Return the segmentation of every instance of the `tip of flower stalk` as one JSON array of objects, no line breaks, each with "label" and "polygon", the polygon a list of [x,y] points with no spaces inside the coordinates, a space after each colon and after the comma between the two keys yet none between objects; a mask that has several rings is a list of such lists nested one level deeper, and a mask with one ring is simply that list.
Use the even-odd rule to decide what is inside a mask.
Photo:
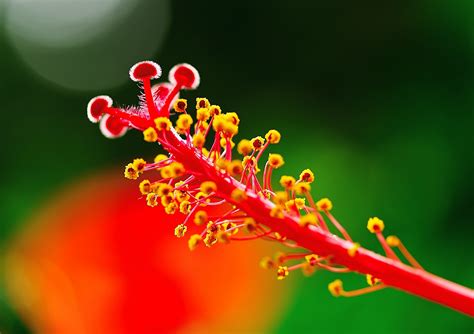
[{"label": "tip of flower stalk", "polygon": [[369,286],[373,286],[379,283],[380,283],[380,279],[376,278],[370,274],[367,274],[366,277],[367,283]]},{"label": "tip of flower stalk", "polygon": [[265,138],[269,143],[273,144],[277,144],[280,142],[281,136],[280,132],[276,130],[272,129],[273,130],[269,130],[265,136]]},{"label": "tip of flower stalk", "polygon": [[391,235],[386,238],[386,240],[387,244],[391,247],[398,247],[400,244],[400,239],[397,237],[393,235]]},{"label": "tip of flower stalk", "polygon": [[113,139],[121,137],[127,132],[128,126],[124,124],[120,118],[106,114],[102,118],[100,122],[100,129],[103,135],[109,139]]},{"label": "tip of flower stalk", "polygon": [[113,103],[113,101],[111,97],[105,95],[101,95],[93,98],[90,100],[87,106],[87,114],[88,118],[92,123],[96,123],[99,122],[103,115],[106,109],[111,107]]},{"label": "tip of flower stalk", "polygon": [[279,154],[269,154],[268,162],[271,167],[277,169],[284,165],[284,161],[283,157]]},{"label": "tip of flower stalk", "polygon": [[372,233],[382,232],[383,231],[385,226],[383,221],[377,217],[374,217],[369,219],[367,225],[367,229]]},{"label": "tip of flower stalk", "polygon": [[340,279],[336,279],[328,285],[328,289],[331,294],[335,297],[340,297],[343,291],[343,283]]},{"label": "tip of flower stalk", "polygon": [[316,205],[319,211],[331,211],[333,207],[332,201],[327,198],[323,198],[317,202]]},{"label": "tip of flower stalk", "polygon": [[162,73],[161,67],[157,63],[150,61],[142,61],[132,66],[129,72],[130,77],[134,82],[142,81],[146,79],[156,79],[160,77]]},{"label": "tip of flower stalk", "polygon": [[314,182],[315,179],[314,174],[310,169],[306,169],[302,171],[299,178],[300,181],[310,183]]},{"label": "tip of flower stalk", "polygon": [[199,86],[200,82],[200,77],[199,73],[193,66],[189,64],[184,63],[176,65],[170,70],[169,75],[169,81],[174,84],[181,84],[182,88],[190,90],[191,89],[195,89]]}]

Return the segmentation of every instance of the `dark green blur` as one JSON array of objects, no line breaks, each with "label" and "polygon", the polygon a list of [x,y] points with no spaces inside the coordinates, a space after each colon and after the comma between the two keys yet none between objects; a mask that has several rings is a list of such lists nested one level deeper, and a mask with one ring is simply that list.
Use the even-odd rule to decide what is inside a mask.
[{"label": "dark green blur", "polygon": [[[380,251],[375,239],[365,228],[368,217],[377,215],[385,221],[387,234],[398,234],[410,250],[429,271],[465,285],[474,286],[473,245],[472,166],[474,86],[474,4],[470,1],[377,1],[373,0],[351,1],[281,0],[253,2],[211,1],[174,2],[171,26],[164,44],[154,58],[167,72],[173,64],[184,61],[193,64],[201,73],[201,86],[197,92],[184,93],[183,97],[205,96],[228,111],[237,111],[241,119],[239,138],[261,135],[271,128],[279,129],[283,136],[280,146],[270,148],[284,155],[286,163],[283,173],[297,174],[303,168],[313,168],[317,179],[313,195],[330,197],[335,204],[334,213],[356,240],[368,247]],[[0,249],[22,228],[26,219],[61,187],[96,170],[124,164],[136,156],[150,157],[156,153],[136,132],[116,141],[106,140],[87,119],[84,108],[92,95],[108,94],[117,102],[134,103],[137,89],[133,82],[105,91],[81,92],[66,90],[42,80],[23,64],[0,30],[0,87],[2,128],[1,132]],[[470,318],[393,289],[353,299],[332,298],[327,291],[327,283],[338,276],[327,273],[318,273],[306,280],[295,274],[288,279],[298,281],[295,297],[291,299],[284,317],[275,323],[271,333],[471,333],[474,327]],[[0,332],[21,333],[27,331],[6,301],[0,288]],[[342,277],[347,288],[357,288],[365,285],[365,277],[352,275]],[[129,68],[122,68],[125,77]]]}]

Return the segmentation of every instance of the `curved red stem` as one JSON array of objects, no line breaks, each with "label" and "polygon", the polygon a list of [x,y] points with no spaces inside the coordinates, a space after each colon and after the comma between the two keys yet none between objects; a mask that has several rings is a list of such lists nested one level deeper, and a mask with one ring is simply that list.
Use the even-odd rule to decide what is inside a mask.
[{"label": "curved red stem", "polygon": [[245,186],[233,178],[224,176],[210,161],[204,160],[196,149],[188,145],[176,135],[169,132],[167,138],[169,152],[190,171],[204,180],[211,180],[216,183],[220,196],[233,203],[239,208],[257,221],[295,242],[299,245],[321,256],[331,256],[332,262],[345,266],[354,271],[364,274],[369,274],[380,279],[384,284],[440,304],[474,317],[474,294],[473,290],[449,281],[420,269],[416,269],[363,248],[358,248],[355,256],[351,257],[348,251],[353,246],[352,242],[337,237],[332,234],[314,226],[307,228],[299,226],[297,218],[287,215],[282,219],[271,218],[270,210],[276,205],[247,189],[247,198],[238,203],[232,200],[231,193],[236,187],[245,190]]}]

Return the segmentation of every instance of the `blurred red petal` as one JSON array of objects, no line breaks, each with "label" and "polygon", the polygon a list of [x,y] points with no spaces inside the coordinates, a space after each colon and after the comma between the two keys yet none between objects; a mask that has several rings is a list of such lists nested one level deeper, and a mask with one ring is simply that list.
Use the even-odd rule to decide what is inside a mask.
[{"label": "blurred red petal", "polygon": [[200,248],[193,252],[188,251],[186,240],[173,237],[173,229],[180,221],[181,217],[165,215],[161,209],[148,207],[140,199],[136,184],[116,177],[120,172],[114,172],[92,178],[71,187],[55,198],[37,214],[27,228],[13,243],[7,254],[6,281],[14,304],[36,333],[138,333],[242,331],[258,332],[268,328],[277,318],[288,290],[288,282],[277,282],[273,275],[258,268],[258,259],[272,251],[272,246],[264,242],[234,243],[227,246],[217,246],[212,249]]}]

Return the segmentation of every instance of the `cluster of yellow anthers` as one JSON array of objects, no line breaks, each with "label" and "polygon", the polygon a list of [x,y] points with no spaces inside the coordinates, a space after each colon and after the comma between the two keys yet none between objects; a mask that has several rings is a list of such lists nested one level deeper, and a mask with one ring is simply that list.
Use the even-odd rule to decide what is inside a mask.
[{"label": "cluster of yellow anthers", "polygon": [[[155,143],[158,139],[158,131],[173,131],[184,136],[187,143],[193,146],[219,170],[224,174],[235,178],[263,198],[272,200],[275,205],[270,214],[273,218],[283,218],[284,214],[297,216],[302,227],[313,225],[329,232],[328,221],[347,241],[353,241],[344,228],[331,213],[334,204],[326,197],[315,202],[311,194],[311,184],[315,181],[314,173],[309,169],[302,170],[298,178],[285,175],[278,180],[283,190],[273,191],[271,179],[273,170],[281,167],[284,163],[283,156],[271,153],[266,156],[263,169],[263,175],[259,177],[261,170],[259,166],[269,145],[279,143],[281,136],[277,130],[269,130],[264,138],[259,136],[249,140],[243,139],[237,145],[237,150],[243,159],[233,159],[234,137],[238,132],[239,118],[235,112],[223,113],[219,105],[211,105],[207,98],[196,98],[196,122],[188,112],[188,102],[184,99],[177,99],[174,103],[174,111],[179,115],[174,126],[168,117],[159,117],[154,120],[154,126],[143,130],[144,141]],[[147,171],[159,171],[160,177],[155,182],[145,178],[139,185],[140,193],[145,196],[147,204],[152,207],[162,205],[167,214],[181,213],[187,217],[175,229],[175,236],[180,238],[185,236],[190,222],[203,227],[203,231],[199,234],[191,235],[187,243],[192,251],[201,243],[209,247],[219,243],[228,243],[232,241],[260,239],[278,241],[292,248],[299,248],[296,244],[287,241],[285,237],[268,229],[234,206],[229,206],[226,212],[214,217],[208,215],[205,206],[226,206],[226,201],[217,195],[217,185],[211,181],[200,182],[180,163],[171,156],[160,154],[150,164],[139,157],[125,167],[125,177],[134,180]],[[278,281],[286,278],[292,270],[301,269],[304,275],[310,275],[318,269],[323,269],[339,273],[351,272],[350,268],[334,265],[331,261],[331,256],[322,257],[307,252],[289,254],[279,252],[273,257],[264,257],[260,264],[262,268],[276,270]],[[396,236],[391,236],[385,239],[382,234],[384,222],[375,217],[369,219],[367,227],[370,232],[375,233],[389,258],[398,259],[391,247],[397,247],[414,267],[421,268]],[[367,274],[368,287],[349,292],[343,290],[342,282],[337,280],[329,284],[329,291],[335,296],[353,296],[381,289],[385,285],[378,279]],[[231,197],[238,202],[246,196],[246,192],[236,188]],[[361,246],[357,243],[352,243],[352,247],[347,250],[349,256],[354,257]],[[210,136],[212,141],[209,150],[204,145]],[[211,127],[214,131],[214,136],[209,135]],[[290,261],[297,262],[289,266]]]},{"label": "cluster of yellow anthers", "polygon": [[[268,146],[279,142],[281,137],[278,131],[270,129],[264,138],[256,137],[250,140],[241,140],[237,146],[237,151],[244,157],[240,159],[232,159],[232,150],[235,145],[232,138],[238,133],[239,117],[235,112],[223,113],[218,105],[211,105],[207,98],[196,98],[196,123],[187,111],[189,103],[184,99],[177,99],[174,103],[173,109],[179,115],[174,126],[167,117],[159,117],[154,120],[155,126],[147,128],[143,132],[145,142],[154,142],[158,140],[158,131],[163,130],[169,131],[173,128],[179,135],[184,135],[187,142],[191,144],[220,171],[245,183],[249,189],[257,190],[259,194],[268,198],[274,195],[269,182],[273,169],[281,167],[284,163],[282,156],[278,154],[269,154],[263,174],[264,180],[262,186],[256,176],[260,171],[258,164]],[[229,208],[228,212],[218,217],[209,217],[204,207],[225,205],[224,201],[216,195],[217,185],[211,181],[198,182],[195,177],[184,168],[183,164],[174,160],[172,156],[159,154],[151,164],[140,158],[126,165],[124,174],[126,178],[135,180],[144,172],[152,170],[159,171],[161,178],[157,181],[143,180],[139,186],[141,194],[145,196],[148,205],[153,207],[161,204],[168,214],[180,213],[187,216],[183,223],[176,227],[175,232],[176,237],[183,237],[187,231],[187,225],[191,219],[197,225],[206,227],[200,235],[192,235],[189,240],[189,246],[192,251],[201,242],[210,247],[218,242],[228,243],[232,240],[244,240],[262,237],[259,235],[241,238],[237,235],[241,230],[251,235],[263,230],[253,218],[243,215],[234,207]],[[211,127],[215,132],[210,150],[204,146],[210,134]],[[232,197],[246,196],[244,192],[236,190]],[[294,200],[287,202],[288,210]],[[276,238],[268,233],[268,238]],[[312,175],[309,169],[305,174]],[[283,193],[278,195],[283,200]],[[297,199],[296,204],[302,201]]]}]

